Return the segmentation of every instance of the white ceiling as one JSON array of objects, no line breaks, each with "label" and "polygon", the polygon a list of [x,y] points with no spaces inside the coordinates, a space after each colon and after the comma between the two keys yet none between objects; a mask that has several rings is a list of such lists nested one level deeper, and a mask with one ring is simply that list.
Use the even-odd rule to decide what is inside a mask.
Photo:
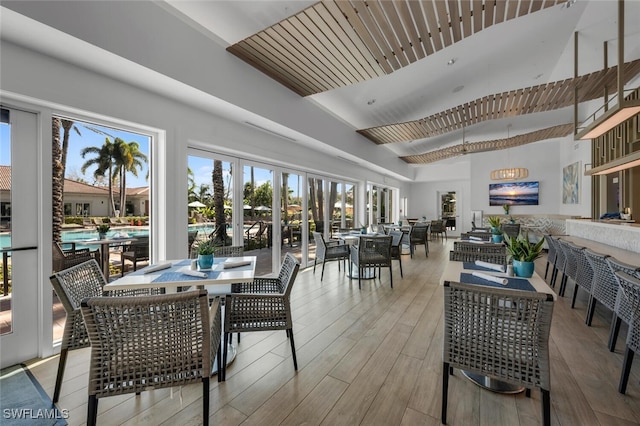
[{"label": "white ceiling", "polygon": [[[617,0],[577,0],[569,7],[558,5],[493,26],[387,76],[314,95],[297,102],[297,95],[277,83],[263,89],[275,96],[274,87],[284,93],[280,98],[290,103],[282,108],[304,109],[300,114],[312,112],[303,102],[315,104],[337,118],[354,140],[347,143],[311,130],[310,126],[318,123],[280,119],[285,113],[274,114],[257,107],[256,103],[268,101],[226,102],[233,95],[219,96],[210,89],[189,84],[188,79],[158,73],[166,64],[153,68],[133,57],[118,56],[107,49],[121,35],[105,36],[101,31],[117,30],[117,25],[105,24],[105,29],[82,19],[88,14],[113,13],[117,16],[119,5],[143,2],[13,2],[2,0],[1,29],[3,38],[171,97],[181,96],[185,101],[235,121],[255,123],[317,149],[351,160],[382,173],[386,164],[393,176],[406,180],[409,174],[401,171],[398,156],[416,154],[462,142],[462,132],[458,131],[424,140],[378,146],[355,134],[355,130],[421,118],[487,95],[546,83],[573,77],[574,48],[573,33],[579,32],[579,75],[603,69],[603,41],[610,41],[609,65],[617,65]],[[261,30],[315,3],[307,1],[210,1],[171,0],[154,3],[205,35],[212,44],[211,54]],[[465,129],[466,143],[512,136],[573,121],[572,107],[561,110],[483,122]],[[626,0],[625,61],[640,59],[640,0]],[[581,119],[593,112],[599,102],[580,106]],[[356,142],[370,149],[366,155],[354,148]],[[325,124],[324,133],[338,132],[345,129],[328,129]],[[239,63],[230,53],[221,52],[234,60],[234,66]],[[629,86],[636,88],[640,79],[636,78]],[[154,12],[148,9],[137,8],[141,12]],[[451,58],[455,61],[453,65],[446,65]],[[81,16],[67,16],[74,11]]]},{"label": "white ceiling", "polygon": [[[555,6],[493,26],[389,75],[349,86],[310,96],[309,99],[355,129],[359,129],[419,119],[486,95],[572,78],[574,71],[574,31],[579,33],[578,70],[580,75],[603,69],[603,42],[609,40],[609,65],[617,65],[617,0],[590,1],[577,0],[572,3]],[[268,27],[287,17],[296,13],[315,3],[308,1],[199,1],[168,0],[170,5],[211,33],[226,47]],[[480,123],[464,130],[468,142],[501,138],[573,121],[573,107],[560,110]],[[625,6],[625,62],[640,58],[640,2],[627,0]],[[418,141],[384,145],[396,155],[416,154],[462,142],[462,131]],[[585,117],[596,108],[599,102],[580,107],[580,115]],[[455,61],[453,65],[446,64],[451,58]]]}]

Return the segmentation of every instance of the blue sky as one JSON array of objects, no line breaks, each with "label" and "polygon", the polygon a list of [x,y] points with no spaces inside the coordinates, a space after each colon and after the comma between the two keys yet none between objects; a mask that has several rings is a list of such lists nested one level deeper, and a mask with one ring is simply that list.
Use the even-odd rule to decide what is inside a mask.
[{"label": "blue sky", "polygon": [[[149,158],[149,152],[150,138],[147,136],[96,125],[88,123],[76,122],[76,126],[82,135],[78,135],[73,129],[70,134],[68,155],[66,171],[66,177],[78,176],[93,184],[94,182],[93,174],[95,167],[88,169],[84,176],[81,172],[81,168],[85,161],[90,158],[89,155],[85,160],[81,157],[80,153],[83,148],[91,146],[99,147],[103,145],[107,136],[113,141],[117,136],[127,142],[135,141],[140,145],[139,150]],[[10,126],[3,123],[0,127],[0,165],[10,165]],[[136,187],[147,186],[148,183],[145,178],[148,170],[148,164],[143,164],[143,168],[138,170],[138,178],[130,173],[127,176],[127,187]],[[107,133],[109,136],[97,133],[89,128],[91,128]]]}]

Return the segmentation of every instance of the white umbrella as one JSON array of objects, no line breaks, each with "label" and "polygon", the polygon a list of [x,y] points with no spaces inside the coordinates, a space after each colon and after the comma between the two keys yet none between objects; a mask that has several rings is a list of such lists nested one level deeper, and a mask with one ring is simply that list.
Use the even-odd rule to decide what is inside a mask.
[{"label": "white umbrella", "polygon": [[196,200],[188,204],[188,207],[192,207],[199,208],[206,207],[206,205],[202,203],[201,202]]},{"label": "white umbrella", "polygon": [[271,211],[271,208],[270,208],[266,206],[258,206],[253,210],[260,211]]}]

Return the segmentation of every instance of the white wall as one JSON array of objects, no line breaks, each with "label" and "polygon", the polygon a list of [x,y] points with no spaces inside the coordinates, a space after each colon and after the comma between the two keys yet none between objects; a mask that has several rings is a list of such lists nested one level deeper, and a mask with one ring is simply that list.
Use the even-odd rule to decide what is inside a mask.
[{"label": "white wall", "polygon": [[416,182],[412,186],[409,198],[409,217],[426,217],[430,220],[439,216],[439,192],[457,191],[459,223],[463,232],[471,228],[471,210],[482,210],[484,216],[505,214],[501,206],[489,206],[489,184],[495,182],[490,179],[490,172],[495,169],[510,167],[526,167],[529,171],[528,181],[540,181],[540,201],[538,206],[512,206],[511,214],[555,214],[589,216],[591,200],[591,179],[584,176],[581,180],[581,194],[580,203],[572,205],[562,203],[562,168],[576,161],[580,161],[583,169],[585,163],[590,162],[590,142],[574,142],[572,136],[568,137],[539,142],[505,150],[473,154],[420,168],[416,174],[416,180],[425,182]]},{"label": "white wall", "polygon": [[[1,84],[0,93],[4,104],[26,103],[40,115],[43,136],[51,128],[50,119],[52,114],[70,115],[82,119],[98,118],[111,120],[134,127],[139,126],[157,133],[154,149],[158,167],[154,174],[158,180],[152,182],[158,191],[152,201],[156,219],[153,224],[159,237],[157,242],[162,258],[175,258],[184,255],[182,247],[186,247],[186,234],[181,226],[188,214],[185,201],[187,197],[187,146],[197,146],[246,158],[283,165],[305,171],[315,171],[356,181],[382,182],[386,185],[400,189],[400,197],[409,186],[394,179],[320,152],[314,151],[295,143],[216,116],[202,110],[132,86],[2,40],[0,47],[2,58],[0,65]],[[50,195],[46,196],[48,188],[43,188],[43,212],[51,212]],[[49,169],[42,172],[50,176],[50,152],[41,152],[42,162]],[[43,238],[50,238],[43,231]]]}]

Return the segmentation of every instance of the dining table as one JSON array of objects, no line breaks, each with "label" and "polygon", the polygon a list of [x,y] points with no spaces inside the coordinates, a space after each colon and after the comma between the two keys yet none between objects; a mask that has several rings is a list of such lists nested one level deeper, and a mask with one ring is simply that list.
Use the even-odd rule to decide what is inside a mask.
[{"label": "dining table", "polygon": [[91,246],[95,245],[99,246],[101,265],[105,279],[109,282],[110,272],[110,263],[109,259],[111,246],[112,247],[122,246],[138,240],[134,237],[111,237],[113,238],[97,239],[92,239],[76,241],[74,243]]},{"label": "dining table", "polygon": [[[165,260],[156,262],[105,285],[104,291],[151,288],[163,288],[167,292],[177,292],[193,286],[206,289],[211,297],[223,296],[232,292],[232,284],[253,282],[257,260],[257,256],[244,256],[240,257],[216,257],[211,268],[205,269],[200,269],[194,259]],[[229,341],[228,346],[227,365],[232,363],[236,355],[236,347]],[[217,373],[217,364],[214,364],[213,374]]]},{"label": "dining table", "polygon": [[[469,262],[447,261],[440,280],[442,286],[446,282],[458,282],[477,285],[481,285],[514,289],[522,291],[532,291],[544,293],[552,295],[554,300],[557,300],[557,295],[546,282],[545,280],[534,271],[532,277],[526,278],[510,276],[505,272],[498,271],[491,268],[503,265],[491,265],[491,267],[484,267],[482,262]],[[525,390],[523,387],[514,385],[495,379],[470,372],[462,371],[462,374],[473,382],[481,387],[498,393],[511,394],[519,393]],[[493,280],[484,279],[483,276],[490,276],[496,279],[507,279],[507,285],[498,283]]]}]

